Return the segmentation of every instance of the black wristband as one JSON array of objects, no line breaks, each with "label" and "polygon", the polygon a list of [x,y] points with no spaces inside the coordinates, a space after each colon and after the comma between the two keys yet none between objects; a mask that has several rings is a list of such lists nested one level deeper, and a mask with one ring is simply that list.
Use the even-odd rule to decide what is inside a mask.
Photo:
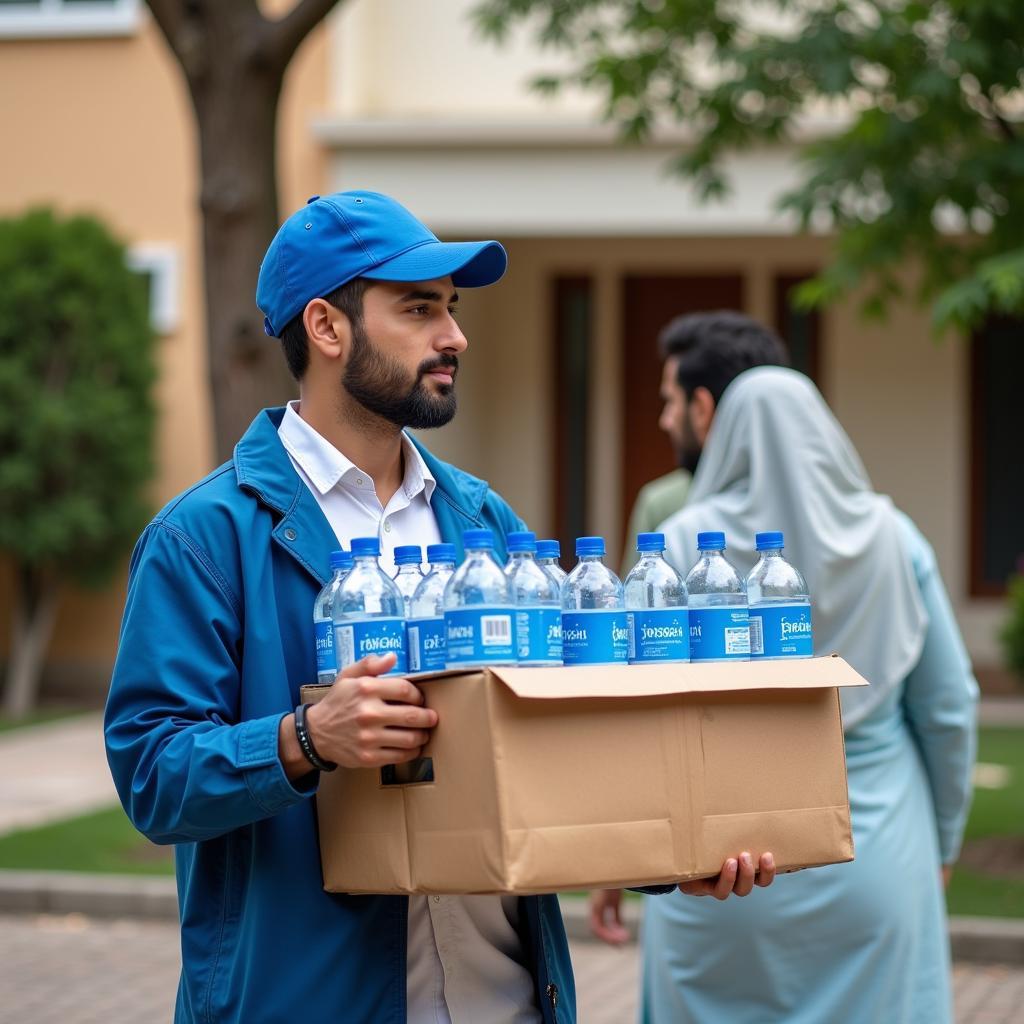
[{"label": "black wristband", "polygon": [[318,754],[313,743],[306,721],[306,713],[311,704],[301,704],[296,707],[294,714],[295,726],[297,739],[305,757],[314,768],[322,772],[334,771],[338,767],[336,763],[323,760]]}]

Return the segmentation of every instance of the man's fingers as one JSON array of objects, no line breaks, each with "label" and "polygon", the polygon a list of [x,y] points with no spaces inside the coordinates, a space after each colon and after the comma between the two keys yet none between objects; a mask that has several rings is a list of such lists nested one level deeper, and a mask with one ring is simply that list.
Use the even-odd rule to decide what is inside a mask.
[{"label": "man's fingers", "polygon": [[385,728],[381,740],[382,744],[400,749],[422,749],[429,740],[429,732],[425,729]]},{"label": "man's fingers", "polygon": [[407,680],[399,677],[365,679],[365,688],[367,697],[371,695],[385,701],[408,705],[421,705],[425,702],[423,695],[419,688]]},{"label": "man's fingers", "polygon": [[340,671],[339,677],[344,679],[355,678],[362,676],[379,676],[393,669],[396,663],[397,657],[395,653],[391,652],[384,655],[369,655],[352,664],[347,666]]},{"label": "man's fingers", "polygon": [[755,880],[755,884],[761,887],[769,886],[775,880],[776,871],[774,859],[772,853],[763,853],[760,858],[758,875]]},{"label": "man's fingers", "polygon": [[736,859],[730,857],[723,866],[723,870],[715,881],[711,894],[718,900],[726,900],[731,893],[736,882],[738,871],[738,863]]},{"label": "man's fingers", "polygon": [[732,889],[733,894],[742,897],[748,895],[753,890],[755,875],[755,869],[751,855],[747,852],[743,852],[740,856],[737,877]]}]

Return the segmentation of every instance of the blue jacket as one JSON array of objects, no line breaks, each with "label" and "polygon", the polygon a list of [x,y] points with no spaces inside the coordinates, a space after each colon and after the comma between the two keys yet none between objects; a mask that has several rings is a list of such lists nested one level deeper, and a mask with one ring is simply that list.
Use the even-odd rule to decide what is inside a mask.
[{"label": "blue jacket", "polygon": [[[233,460],[168,504],[145,530],[132,556],[127,600],[105,720],[108,761],[123,805],[135,826],[156,843],[175,844],[184,961],[174,1021],[255,1024],[300,1020],[363,1024],[404,1024],[406,1016],[407,897],[327,894],[322,888],[313,787],[296,789],[284,775],[277,753],[279,720],[299,702],[299,687],[317,679],[311,618],[314,599],[326,580],[327,555],[338,543],[315,499],[295,472],[277,434],[283,409],[261,411],[236,448]],[[575,996],[567,943],[556,896],[520,899],[522,944],[546,1024],[575,1022]],[[485,484],[421,450],[437,484],[431,502],[443,539],[460,547],[463,528],[493,528],[503,558],[505,533],[522,525],[511,508]]]}]

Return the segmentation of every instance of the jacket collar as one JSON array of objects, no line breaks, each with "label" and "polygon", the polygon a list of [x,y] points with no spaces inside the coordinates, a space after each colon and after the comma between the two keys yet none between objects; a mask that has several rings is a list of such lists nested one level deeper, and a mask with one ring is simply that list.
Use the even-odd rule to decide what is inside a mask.
[{"label": "jacket collar", "polygon": [[[256,496],[259,501],[276,512],[280,518],[273,531],[274,539],[299,561],[316,580],[326,583],[328,553],[337,547],[336,537],[313,495],[295,471],[277,433],[284,415],[284,407],[262,409],[235,447],[233,460],[238,486]],[[488,489],[487,483],[437,459],[417,438],[411,438],[437,484],[430,502],[444,539],[461,545],[461,530],[470,525],[479,525],[481,512]]]}]

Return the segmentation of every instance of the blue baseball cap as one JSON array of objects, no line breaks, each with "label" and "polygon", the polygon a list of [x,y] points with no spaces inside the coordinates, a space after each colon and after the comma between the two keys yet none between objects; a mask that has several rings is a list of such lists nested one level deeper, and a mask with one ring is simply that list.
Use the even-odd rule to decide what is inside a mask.
[{"label": "blue baseball cap", "polygon": [[357,277],[388,281],[422,281],[451,276],[456,287],[486,286],[499,280],[507,267],[507,253],[498,241],[444,243],[397,201],[383,194],[367,191],[349,191],[309,198],[307,205],[288,218],[276,233],[261,264],[256,293],[257,304],[265,316],[264,327],[267,334],[278,338],[286,325],[302,312],[309,300],[326,295]]}]

